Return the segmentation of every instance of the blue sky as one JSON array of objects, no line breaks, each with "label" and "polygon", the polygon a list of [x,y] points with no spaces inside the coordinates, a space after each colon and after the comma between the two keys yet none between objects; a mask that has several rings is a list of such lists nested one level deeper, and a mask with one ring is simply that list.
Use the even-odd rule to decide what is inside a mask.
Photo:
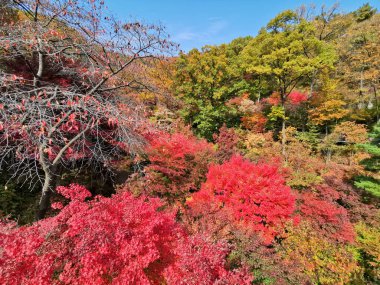
[{"label": "blue sky", "polygon": [[[332,6],[337,1],[305,0],[298,1],[292,0],[265,0],[263,1],[251,0],[152,0],[105,0],[106,4],[111,12],[116,14],[120,19],[136,19],[141,20],[146,23],[161,23],[165,26],[173,41],[179,43],[182,50],[187,51],[193,48],[199,48],[207,44],[211,45],[215,45],[229,42],[235,38],[242,36],[252,35],[256,35],[259,29],[280,12],[286,9],[295,9],[303,4],[308,5],[313,3],[318,7],[324,4],[328,7]],[[362,0],[341,0],[339,9],[344,12],[349,12],[355,10],[363,4],[368,2],[373,6],[380,10],[380,0],[374,0],[370,1]]]}]

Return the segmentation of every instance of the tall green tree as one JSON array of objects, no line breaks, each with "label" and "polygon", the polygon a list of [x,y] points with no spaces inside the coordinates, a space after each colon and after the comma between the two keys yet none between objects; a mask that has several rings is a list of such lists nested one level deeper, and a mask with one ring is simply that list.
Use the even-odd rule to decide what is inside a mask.
[{"label": "tall green tree", "polygon": [[206,46],[200,50],[194,49],[187,54],[181,54],[177,60],[176,66],[175,87],[177,95],[184,103],[182,114],[187,123],[191,124],[195,130],[197,134],[202,136],[210,140],[213,133],[217,132],[224,122],[228,127],[235,126],[240,123],[239,117],[236,110],[226,105],[229,100],[245,92],[252,93],[253,85],[248,79],[243,77],[242,70],[238,64],[237,58],[240,53],[250,38],[238,38],[231,43],[218,46]]},{"label": "tall green tree", "polygon": [[[355,119],[367,119],[379,120],[380,116],[378,92],[380,85],[380,14],[376,14],[368,20],[353,24],[346,32],[346,36],[338,39],[336,45],[339,52],[339,62],[337,65],[338,75],[340,79],[342,88],[340,88],[345,94],[346,100],[350,101],[360,110],[355,110],[352,117]],[[364,114],[363,118],[358,116],[359,111]]]},{"label": "tall green tree", "polygon": [[372,132],[370,134],[370,142],[365,144],[361,144],[360,147],[366,151],[370,156],[370,157],[366,159],[361,162],[364,166],[367,171],[369,171],[369,176],[361,176],[356,178],[355,185],[360,188],[365,190],[375,196],[380,198],[380,123],[377,123],[374,127]]},{"label": "tall green tree", "polygon": [[262,78],[272,86],[272,91],[279,92],[284,115],[282,121],[282,154],[286,158],[286,151],[285,147],[286,141],[286,115],[285,104],[289,95],[296,86],[303,84],[313,86],[319,71],[328,68],[332,68],[336,57],[334,50],[330,45],[319,39],[317,35],[316,30],[312,23],[300,17],[294,11],[288,10],[281,13],[267,24],[266,28],[262,29],[257,37],[251,40],[243,51],[241,60],[244,62],[244,68],[246,73],[258,78]]}]

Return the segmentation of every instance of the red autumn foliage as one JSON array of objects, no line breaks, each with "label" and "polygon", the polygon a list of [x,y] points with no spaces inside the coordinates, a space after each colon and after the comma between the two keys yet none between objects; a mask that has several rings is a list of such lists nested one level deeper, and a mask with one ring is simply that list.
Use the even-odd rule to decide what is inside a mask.
[{"label": "red autumn foliage", "polygon": [[244,100],[245,96],[237,96],[239,97],[234,97],[227,102],[226,105],[230,106],[231,104],[232,106],[235,105],[237,106],[240,105],[243,100]]},{"label": "red autumn foliage", "polygon": [[341,242],[353,242],[355,236],[353,227],[349,220],[347,210],[333,202],[319,199],[314,193],[306,193],[301,196],[302,203],[300,207],[302,218],[308,220],[313,225],[315,230],[319,231],[328,238],[331,238]]},{"label": "red autumn foliage", "polygon": [[221,165],[212,165],[207,175],[207,180],[202,186],[200,191],[194,194],[192,199],[187,203],[193,216],[201,216],[211,212],[224,211],[228,213],[229,218],[232,222],[260,233],[268,243],[272,241],[274,236],[278,234],[284,222],[289,220],[295,208],[295,198],[289,187],[285,185],[285,181],[277,166],[262,163],[256,164],[244,159],[240,156],[233,156],[231,160]]},{"label": "red autumn foliage", "polygon": [[218,160],[218,161],[222,162],[226,160],[229,160],[233,155],[238,153],[239,152],[238,148],[238,144],[240,139],[238,134],[237,134],[233,128],[229,128],[224,124],[220,129],[218,134],[214,134],[213,137],[218,147],[216,154],[215,154]]},{"label": "red autumn foliage", "polygon": [[[44,217],[53,188],[57,184],[56,177],[61,177],[63,169],[70,169],[70,172],[80,172],[86,167],[95,170],[110,170],[112,161],[119,159],[127,153],[135,153],[141,150],[143,139],[140,132],[147,125],[143,112],[143,107],[130,97],[125,101],[121,97],[132,89],[140,89],[142,81],[137,71],[143,69],[145,59],[155,57],[164,52],[170,51],[176,44],[170,42],[161,26],[143,24],[138,22],[124,23],[109,16],[103,0],[63,1],[51,1],[29,0],[27,1],[1,1],[0,7],[14,12],[15,18],[12,25],[0,25],[1,66],[0,75],[0,105],[7,107],[0,109],[0,169],[6,168],[16,176],[27,179],[31,186],[43,181],[42,196],[36,218],[40,219]],[[34,15],[30,18],[30,11],[34,11]],[[45,177],[41,177],[42,170]]]},{"label": "red autumn foliage", "polygon": [[262,113],[254,113],[254,114],[250,116],[246,116],[242,117],[241,122],[242,120],[242,125],[247,129],[252,130],[259,133],[263,133],[265,128],[265,126],[268,120]]},{"label": "red autumn foliage", "polygon": [[[308,100],[308,97],[306,93],[304,93],[297,91],[292,91],[290,94],[285,97],[286,102],[284,103],[287,103],[293,106],[297,106],[304,102]],[[264,99],[264,101],[271,105],[273,105],[275,106],[280,104],[281,102],[281,98],[279,93],[278,92],[274,92],[272,95],[267,98]]]},{"label": "red autumn foliage", "polygon": [[277,92],[272,93],[268,98],[263,99],[263,101],[264,101],[271,105],[279,105],[281,101],[280,94]]},{"label": "red autumn foliage", "polygon": [[152,140],[147,150],[147,153],[150,164],[144,169],[145,175],[143,183],[147,193],[156,196],[167,198],[169,202],[183,198],[189,195],[189,193],[198,189],[205,178],[209,164],[212,159],[214,153],[212,145],[203,140],[198,140],[195,136],[178,133],[170,134],[164,133]]},{"label": "red autumn foliage", "polygon": [[350,184],[347,180],[346,173],[342,169],[342,167],[334,163],[332,169],[327,173],[323,177],[325,184],[318,187],[318,198],[325,200],[337,202],[338,201],[347,211],[349,218],[352,223],[357,223],[364,220],[368,223],[378,226],[378,212],[376,206],[371,204],[363,203],[361,193]]},{"label": "red autumn foliage", "polygon": [[307,94],[297,91],[292,91],[287,97],[287,101],[292,105],[297,106],[304,102],[308,100],[308,98]]},{"label": "red autumn foliage", "polygon": [[252,278],[244,270],[228,271],[225,266],[226,247],[219,244],[213,245],[201,236],[188,236],[180,225],[175,222],[175,214],[156,210],[163,205],[158,199],[134,198],[127,192],[109,198],[97,197],[88,203],[83,200],[90,195],[88,190],[81,186],[73,184],[68,187],[61,187],[56,190],[72,200],[57,216],[42,220],[30,226],[18,227],[11,223],[0,223],[0,284],[7,284],[107,284],[249,284]]},{"label": "red autumn foliage", "polygon": [[225,257],[228,252],[226,244],[222,242],[220,242],[214,245],[209,243],[205,238],[199,235],[197,235],[184,239],[178,241],[177,245],[174,249],[175,254],[181,258],[165,271],[165,277],[167,284],[186,285],[192,284],[196,285],[201,284],[251,284],[252,278],[245,267],[238,271],[231,272],[226,270],[223,266]]},{"label": "red autumn foliage", "polygon": [[72,184],[68,187],[62,186],[58,186],[56,190],[59,193],[66,198],[74,201],[76,200],[80,201],[84,201],[86,198],[91,197],[91,193],[83,186],[75,184]]}]

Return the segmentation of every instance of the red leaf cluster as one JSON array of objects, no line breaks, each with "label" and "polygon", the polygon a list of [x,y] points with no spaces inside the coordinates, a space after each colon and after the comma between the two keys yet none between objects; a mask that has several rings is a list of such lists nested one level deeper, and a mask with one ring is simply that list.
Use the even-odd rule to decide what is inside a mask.
[{"label": "red leaf cluster", "polygon": [[254,114],[250,116],[246,116],[242,117],[241,122],[242,120],[242,124],[246,129],[250,130],[253,130],[254,132],[263,133],[265,129],[266,124],[268,120],[262,113],[254,113]]},{"label": "red leaf cluster", "polygon": [[216,152],[216,156],[218,160],[218,161],[222,162],[226,160],[228,160],[235,154],[239,153],[238,146],[238,145],[240,138],[233,128],[229,128],[224,124],[220,129],[218,134],[214,134],[213,137],[218,147]]},{"label": "red leaf cluster", "polygon": [[59,193],[66,198],[72,200],[84,201],[86,198],[91,197],[91,193],[83,186],[76,184],[71,184],[67,187],[62,186],[58,186],[56,190]]},{"label": "red leaf cluster", "polygon": [[57,216],[43,220],[30,226],[17,227],[13,224],[0,223],[0,284],[7,284],[105,284],[249,284],[251,278],[243,271],[228,271],[225,267],[225,256],[227,252],[224,246],[211,244],[199,236],[189,237],[180,225],[175,222],[174,214],[156,210],[163,204],[157,199],[135,198],[126,192],[109,198],[99,197],[88,203],[82,200],[90,193],[85,188],[74,184],[66,188],[61,186],[58,191],[67,197],[74,198]]},{"label": "red leaf cluster", "polygon": [[311,193],[306,193],[302,195],[302,203],[300,207],[300,210],[302,214],[302,218],[307,220],[314,225],[315,230],[319,231],[325,236],[329,238],[335,239],[342,242],[353,242],[355,234],[354,233],[353,227],[349,220],[347,210],[342,207],[337,205],[334,203],[327,200],[323,200],[318,198],[315,194]]},{"label": "red leaf cluster", "polygon": [[274,92],[267,98],[263,99],[263,101],[271,105],[272,105],[276,106],[280,104],[281,100],[280,94],[278,92]]},{"label": "red leaf cluster", "polygon": [[175,264],[166,270],[166,281],[170,284],[187,285],[192,284],[196,285],[201,284],[251,284],[252,278],[245,267],[238,271],[228,271],[220,265],[224,263],[224,259],[228,251],[226,244],[222,242],[216,244],[212,244],[201,235],[196,235],[178,241],[177,245],[174,249],[175,254],[181,257]]},{"label": "red leaf cluster", "polygon": [[[293,91],[288,95],[286,97],[286,103],[287,103],[293,106],[297,106],[308,100],[308,97],[306,93],[304,93],[297,91]],[[274,92],[272,95],[267,98],[264,99],[264,102],[269,103],[267,104],[273,105],[275,106],[280,104],[281,102],[281,98],[279,93],[278,92]]]},{"label": "red leaf cluster", "polygon": [[293,91],[287,96],[287,100],[291,105],[296,106],[297,106],[304,102],[308,100],[308,98],[307,94],[297,91]]},{"label": "red leaf cluster", "polygon": [[224,211],[228,213],[231,221],[238,224],[260,233],[267,242],[271,242],[278,233],[284,222],[289,220],[295,208],[295,198],[289,187],[285,185],[285,181],[282,175],[280,174],[277,166],[262,163],[256,164],[244,159],[240,156],[233,156],[231,160],[221,165],[212,165],[207,175],[207,180],[202,186],[200,191],[194,194],[192,199],[188,203],[193,215],[203,215],[211,212]]},{"label": "red leaf cluster", "polygon": [[199,140],[195,137],[191,135],[185,135],[178,132],[173,134],[163,134],[155,138],[151,143],[147,150],[148,156],[150,163],[145,169],[145,185],[149,194],[157,195],[168,198],[169,201],[181,197],[183,198],[199,188],[201,183],[205,178],[208,166],[212,158],[214,153],[212,145],[203,140]]}]

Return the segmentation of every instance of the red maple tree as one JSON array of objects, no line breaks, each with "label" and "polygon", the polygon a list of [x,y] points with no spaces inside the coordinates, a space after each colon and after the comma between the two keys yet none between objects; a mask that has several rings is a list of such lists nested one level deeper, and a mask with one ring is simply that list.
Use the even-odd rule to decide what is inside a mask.
[{"label": "red maple tree", "polygon": [[161,26],[145,25],[138,22],[130,23],[122,23],[106,13],[104,1],[98,0],[74,1],[26,0],[28,1],[7,1],[6,9],[18,11],[20,17],[12,23],[0,24],[0,167],[9,168],[15,177],[25,178],[32,185],[41,181],[43,188],[36,219],[43,218],[49,205],[50,196],[57,183],[57,179],[65,168],[75,170],[84,166],[104,172],[110,169],[110,162],[125,153],[133,152],[143,145],[138,130],[144,124],[139,107],[131,98],[125,98],[121,101],[120,91],[126,92],[132,88],[140,88],[142,84],[133,70],[141,66],[141,60],[154,57],[160,52],[169,50],[172,44],[166,40],[166,36]]},{"label": "red maple tree", "polygon": [[304,93],[297,91],[293,91],[288,95],[287,99],[290,104],[294,106],[297,106],[304,102],[306,102],[308,99],[308,95],[305,93]]},{"label": "red maple tree", "polygon": [[213,244],[201,236],[189,236],[175,220],[175,213],[156,210],[163,205],[157,198],[149,199],[145,197],[135,198],[127,192],[108,198],[98,196],[88,202],[84,200],[92,195],[82,186],[75,184],[65,187],[58,187],[57,192],[72,200],[64,207],[58,206],[63,209],[54,217],[44,219],[29,226],[18,227],[14,224],[1,222],[0,227],[0,284],[84,284],[89,282],[95,284],[250,284],[251,277],[244,269],[231,271],[226,269],[225,255],[229,252],[224,244]]},{"label": "red maple tree", "polygon": [[182,201],[193,192],[198,190],[201,184],[205,179],[209,163],[213,160],[214,151],[211,144],[204,140],[200,140],[191,134],[173,133],[175,134],[161,133],[150,139],[150,143],[146,149],[147,156],[150,164],[144,168],[144,176],[137,179],[137,182],[142,182],[143,193],[166,199],[170,203]]},{"label": "red maple tree", "polygon": [[193,195],[191,200],[187,203],[193,216],[201,216],[211,212],[224,211],[229,214],[229,219],[233,222],[257,232],[261,233],[267,242],[271,242],[273,238],[279,231],[284,223],[290,219],[295,207],[295,198],[291,191],[290,187],[286,186],[283,176],[280,174],[277,166],[263,163],[256,164],[244,159],[240,156],[234,156],[228,161],[221,165],[212,165],[209,169],[206,182],[202,185],[201,190]]},{"label": "red maple tree", "polygon": [[348,217],[347,210],[335,203],[325,200],[318,199],[317,195],[310,193],[304,193],[301,198],[302,202],[300,209],[302,219],[308,220],[310,223],[314,225],[314,229],[320,232],[327,237],[343,242],[352,242],[355,236],[353,226]]}]

